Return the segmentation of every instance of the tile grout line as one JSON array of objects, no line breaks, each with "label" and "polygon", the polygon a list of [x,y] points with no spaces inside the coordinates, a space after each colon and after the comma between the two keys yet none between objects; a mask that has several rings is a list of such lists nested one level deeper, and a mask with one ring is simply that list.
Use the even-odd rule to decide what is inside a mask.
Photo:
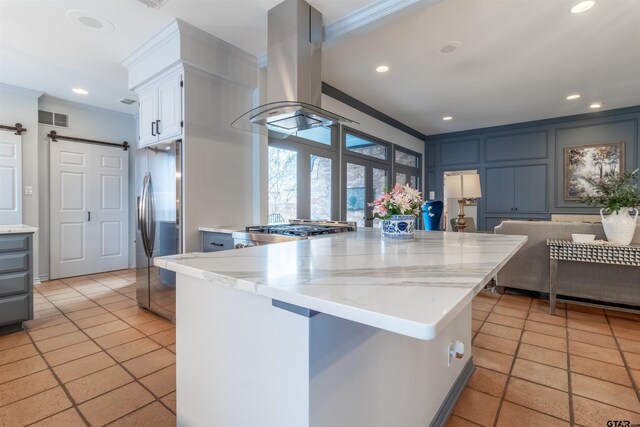
[{"label": "tile grout line", "polygon": [[[121,363],[114,358],[108,353],[106,349],[105,349],[96,342],[93,337],[90,336],[84,332],[84,329],[79,327],[73,320],[68,317],[66,313],[63,313],[63,317],[64,316],[89,338],[94,344],[100,348],[102,352],[103,352],[114,361],[116,365],[120,366],[124,371],[135,380],[131,382],[136,382],[144,389],[153,397],[154,397],[154,401],[157,401],[164,406],[172,413],[174,412],[163,402],[161,400],[162,397],[166,397],[169,394],[171,394],[171,392],[164,396],[160,397],[156,397],[156,395],[142,383],[141,383],[139,378],[138,378],[131,372]],[[82,404],[86,403],[112,391],[117,390],[131,383],[128,383],[124,385],[108,391],[84,402]],[[117,316],[119,321],[120,320],[127,324],[130,327],[136,330],[141,333],[146,337],[150,339],[149,335],[129,324],[125,321]],[[82,413],[79,409],[80,404],[76,404],[74,398],[73,400],[69,394],[72,403],[76,408],[77,412]],[[142,408],[137,408],[123,415],[121,418],[130,414]],[[163,367],[144,376],[151,375],[167,367]],[[98,304],[101,308],[105,309],[112,314],[111,311],[103,307]],[[80,378],[83,378],[94,373],[92,373]],[[51,302],[46,296],[44,297],[50,302]],[[166,346],[162,346],[160,347],[166,349]],[[49,364],[48,363],[45,358],[45,363]],[[172,352],[168,348],[167,351]],[[151,352],[143,354],[143,355],[151,353]],[[110,423],[115,421],[113,419]],[[84,420],[84,415],[82,415],[82,416]],[[94,326],[99,326],[98,324]],[[96,352],[92,354],[97,354]],[[149,403],[150,405],[153,401]],[[143,356],[141,355],[136,357]],[[133,358],[128,360],[135,359]],[[92,300],[94,303],[96,302]],[[56,304],[52,302],[54,305]],[[66,386],[65,391],[66,393]],[[108,335],[110,334],[105,334]],[[74,359],[77,360],[79,359]],[[107,369],[109,368],[104,368]],[[98,372],[100,371],[95,371]],[[146,406],[148,405],[143,405]]]},{"label": "tile grout line", "polygon": [[612,336],[613,337],[619,352],[623,361],[624,366],[628,376],[631,382],[631,386],[640,402],[640,384],[636,383],[633,373],[631,372],[631,368],[628,363],[617,336],[610,321],[609,316],[604,309],[604,314],[608,324],[611,330]]},{"label": "tile grout line", "polygon": [[567,380],[568,392],[570,425],[573,426],[575,425],[575,420],[573,400],[572,380],[571,359],[570,345],[569,328],[569,314],[569,308],[567,304],[565,304],[565,314],[564,312],[565,320],[566,348],[567,362]]},{"label": "tile grout line", "polygon": [[[84,332],[84,329],[79,327],[74,321],[67,317],[66,313],[63,315],[77,327],[93,342],[108,356],[113,359],[115,363],[123,369],[129,375],[134,379],[133,383],[134,382],[138,383],[142,388],[149,392],[152,397],[154,397],[154,401],[157,401],[175,415],[175,412],[164,403],[161,399],[167,396],[173,392],[170,392],[165,395],[160,397],[156,397],[156,395],[147,387],[131,372],[122,364],[127,361],[120,362],[111,356],[106,349],[96,342],[94,339]],[[130,327],[143,334],[146,338],[150,339],[158,344],[155,340],[152,339],[150,335],[130,324],[125,320],[116,315],[115,316],[121,321],[125,323]],[[94,397],[82,403],[88,402],[110,392],[119,389],[131,383],[128,383],[124,385],[108,391],[100,395]],[[122,418],[129,415],[134,412],[139,410],[153,403],[153,401],[142,407],[135,409],[119,418],[118,419]],[[108,311],[108,313],[113,314],[111,310],[101,305],[94,300],[89,297],[86,297],[90,299],[100,307]],[[155,371],[148,373],[145,377],[156,373],[167,367],[163,367]],[[138,357],[143,356],[157,350],[154,350],[137,356],[127,360],[132,360]],[[175,355],[171,350],[167,349],[168,346],[160,345],[160,349],[165,349]],[[109,423],[115,422],[117,420],[113,420]],[[154,321],[161,319],[151,320]],[[93,326],[99,326],[98,324]],[[113,333],[120,332],[117,331]],[[125,296],[127,295],[121,294]],[[132,298],[126,297],[130,299]],[[105,335],[111,335],[107,334]],[[107,285],[102,285],[105,286]],[[132,317],[134,316],[129,316]],[[107,323],[109,322],[104,322]],[[159,331],[162,332],[164,331]],[[87,374],[90,375],[92,374]]]},{"label": "tile grout line", "polygon": [[[520,328],[521,333],[516,350],[516,352],[513,357],[512,365],[508,374],[506,374],[507,378],[500,401],[498,409],[494,423],[494,427],[496,426],[498,421],[503,402],[506,401],[512,404],[534,412],[539,413],[563,422],[566,422],[566,420],[544,412],[509,401],[505,399],[508,386],[512,377],[513,366],[514,366],[521,343],[522,343],[521,338],[525,330],[524,327],[534,304],[532,299],[528,307],[526,316],[523,320],[524,322],[522,328]],[[547,385],[538,383],[534,381],[526,380],[522,379],[526,381],[543,386],[548,387]],[[539,363],[545,366],[552,366],[538,362],[533,362],[535,363]],[[543,335],[553,337],[552,335],[542,334]],[[542,347],[538,347],[544,350],[547,350]],[[494,370],[487,368],[484,368],[492,371]],[[498,306],[496,302],[494,307]],[[557,390],[554,387],[549,387]],[[518,318],[513,316],[508,316],[511,317]],[[493,313],[493,309],[492,311],[489,313]],[[499,372],[498,370],[493,372]],[[466,420],[466,418],[460,417]],[[490,350],[493,351],[498,351],[496,350]],[[514,377],[519,379],[519,377]],[[501,299],[502,297],[498,298]],[[566,318],[566,311],[565,316]],[[566,325],[565,328],[566,331]],[[498,352],[504,354],[504,353]],[[567,373],[568,376],[568,370]]]},{"label": "tile grout line", "polygon": [[[135,409],[125,414],[121,417],[117,419],[119,419],[126,416],[147,406],[155,401],[159,402],[162,405],[170,411],[170,412],[175,414],[173,410],[166,405],[161,399],[167,396],[173,392],[170,392],[165,395],[160,397],[156,397],[154,393],[143,384],[139,380],[136,376],[132,374],[129,370],[116,360],[101,346],[91,337],[85,332],[83,328],[79,327],[75,322],[75,321],[68,317],[66,312],[61,312],[62,317],[63,316],[88,338],[88,341],[92,342],[104,353],[115,362],[115,365],[111,365],[113,366],[117,365],[121,367],[125,372],[133,378],[132,382],[136,382],[152,396],[154,400],[143,406]],[[69,400],[72,405],[71,407],[75,409],[80,415],[83,420],[87,425],[91,425],[86,419],[83,413],[79,409],[80,404],[75,403],[75,401],[69,393],[65,385],[58,376],[53,369],[53,368],[44,356],[44,355],[40,350],[35,343],[28,330],[26,330],[28,336],[34,346],[44,361],[47,366],[47,368],[54,376],[67,396]],[[101,394],[90,399],[85,402],[82,402],[82,404],[86,403],[112,391],[119,389],[131,383],[128,383],[120,387],[117,387],[114,389]],[[142,331],[141,331],[134,326],[129,324],[125,321],[117,316],[119,321],[120,320],[127,324],[130,327],[143,334],[147,338],[151,339],[149,335]],[[58,307],[55,302],[50,300],[47,296],[38,291],[41,297],[51,304],[60,311]],[[84,296],[100,307],[104,309],[109,313],[113,314],[109,309],[104,307],[97,303],[89,297]],[[52,414],[42,419],[45,419],[58,414],[65,411],[70,408],[65,408],[65,409],[54,414]],[[151,375],[167,367],[163,367],[144,376]],[[62,282],[67,286],[77,292],[72,285],[67,285],[66,283]],[[171,350],[167,349],[167,346],[161,345],[161,348],[165,349],[172,353]],[[103,369],[96,372],[100,372],[111,367],[109,367]],[[70,344],[69,346],[61,347],[62,348],[66,348],[75,344]],[[80,378],[83,378],[94,373],[94,372]],[[33,422],[36,423],[42,420],[37,420]],[[113,420],[109,423],[116,421],[117,420]],[[39,392],[34,395],[40,394]],[[56,324],[51,326],[57,326]],[[73,360],[79,360],[78,358]],[[80,309],[76,311],[81,311]],[[94,326],[99,326],[98,324]],[[54,336],[50,338],[55,338]],[[92,355],[87,355],[87,357]],[[96,352],[95,354],[100,353]],[[28,397],[35,396],[33,395]],[[131,360],[135,358],[129,359]],[[60,335],[66,335],[62,334]],[[150,353],[144,353],[149,354]]]},{"label": "tile grout line", "polygon": [[[507,379],[506,379],[504,388],[502,392],[497,410],[494,421],[493,426],[496,427],[499,419],[503,404],[505,400],[507,391],[511,380],[513,368],[515,364],[521,343],[522,336],[524,332],[524,328],[531,309],[531,305],[532,301],[530,301],[527,309],[527,313],[523,322],[523,326],[520,330],[518,341],[511,365],[507,374]],[[502,299],[503,293],[498,301]]]},{"label": "tile grout line", "polygon": [[[66,411],[72,407],[78,414],[87,427],[91,425],[81,412],[77,408],[74,400],[70,394],[66,386],[62,381],[49,362],[44,356],[36,344],[35,340],[31,336],[27,329],[27,334],[32,343],[39,355],[47,366],[47,370],[52,374],[67,397],[68,400],[71,406],[53,414],[48,415],[41,419],[36,420],[28,425],[31,425]],[[27,399],[41,393],[35,393],[37,394],[24,398]]]}]

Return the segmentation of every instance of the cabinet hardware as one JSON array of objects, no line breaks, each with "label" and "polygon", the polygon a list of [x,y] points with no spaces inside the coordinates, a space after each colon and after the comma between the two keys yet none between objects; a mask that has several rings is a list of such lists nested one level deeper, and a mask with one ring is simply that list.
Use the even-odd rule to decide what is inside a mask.
[{"label": "cabinet hardware", "polygon": [[91,220],[91,213],[89,210],[87,213],[87,219],[89,223]]},{"label": "cabinet hardware", "polygon": [[156,120],[156,131],[159,136],[161,134],[160,129],[160,120]]},{"label": "cabinet hardware", "polygon": [[214,246],[223,247],[224,245],[223,243],[211,242],[210,245]]},{"label": "cabinet hardware", "polygon": [[151,130],[152,136],[156,136],[157,135],[155,131],[155,125],[156,123],[152,121],[151,124]]}]

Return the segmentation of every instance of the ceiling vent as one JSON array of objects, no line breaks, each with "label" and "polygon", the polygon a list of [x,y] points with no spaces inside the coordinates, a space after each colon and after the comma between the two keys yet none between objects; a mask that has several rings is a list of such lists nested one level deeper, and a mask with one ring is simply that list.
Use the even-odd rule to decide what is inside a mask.
[{"label": "ceiling vent", "polygon": [[128,105],[134,104],[137,101],[127,98],[123,98],[118,102]]},{"label": "ceiling vent", "polygon": [[148,7],[155,9],[158,9],[164,5],[168,0],[137,0],[142,3]]},{"label": "ceiling vent", "polygon": [[68,128],[69,127],[68,120],[68,115],[62,113],[50,112],[51,111],[38,110],[38,123],[40,124],[52,126]]}]

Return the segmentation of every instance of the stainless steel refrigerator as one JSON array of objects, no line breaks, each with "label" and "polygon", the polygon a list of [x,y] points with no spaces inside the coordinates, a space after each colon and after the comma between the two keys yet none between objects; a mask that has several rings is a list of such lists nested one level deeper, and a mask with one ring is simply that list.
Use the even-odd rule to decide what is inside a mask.
[{"label": "stainless steel refrigerator", "polygon": [[181,141],[172,141],[149,146],[136,150],[136,185],[138,213],[136,243],[136,292],[138,305],[148,309],[175,322],[175,297],[176,277],[174,272],[153,266],[153,257],[182,253],[182,203],[181,172],[182,168]]}]

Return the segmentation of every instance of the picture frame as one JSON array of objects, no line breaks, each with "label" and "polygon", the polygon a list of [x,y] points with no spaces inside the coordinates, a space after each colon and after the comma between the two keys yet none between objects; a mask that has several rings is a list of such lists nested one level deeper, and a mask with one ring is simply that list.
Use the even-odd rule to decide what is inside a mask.
[{"label": "picture frame", "polygon": [[579,201],[588,195],[594,195],[596,181],[607,176],[624,170],[624,151],[625,145],[624,141],[602,143],[564,147],[564,201]]}]

